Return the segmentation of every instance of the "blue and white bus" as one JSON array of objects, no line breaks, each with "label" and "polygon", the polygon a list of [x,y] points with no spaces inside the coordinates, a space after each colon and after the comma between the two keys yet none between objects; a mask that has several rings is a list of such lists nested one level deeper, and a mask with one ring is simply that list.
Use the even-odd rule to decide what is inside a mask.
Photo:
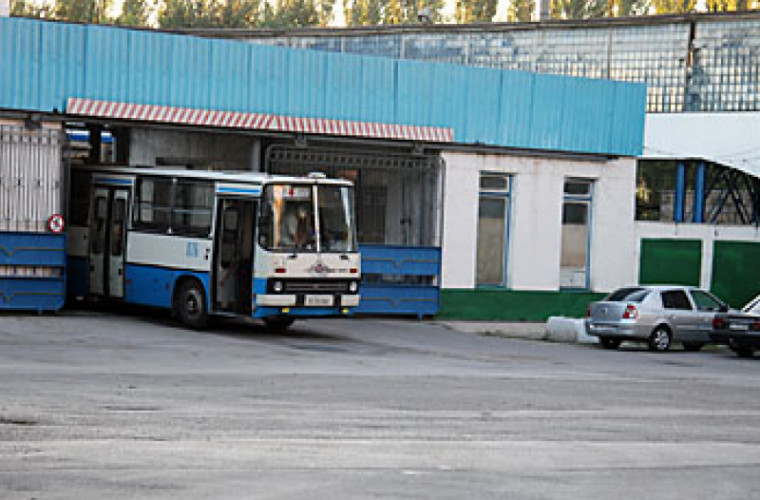
[{"label": "blue and white bus", "polygon": [[360,258],[357,247],[353,203],[353,185],[347,180],[327,179],[320,173],[298,178],[251,173],[226,173],[150,167],[81,167],[72,167],[68,253],[69,295],[79,299],[90,297],[170,309],[187,327],[202,328],[211,315],[262,318],[273,330],[286,328],[298,317],[346,315],[359,304]]}]

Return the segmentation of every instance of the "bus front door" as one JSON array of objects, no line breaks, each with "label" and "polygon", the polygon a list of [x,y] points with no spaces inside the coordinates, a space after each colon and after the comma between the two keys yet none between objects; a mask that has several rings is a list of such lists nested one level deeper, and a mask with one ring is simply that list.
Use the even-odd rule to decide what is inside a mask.
[{"label": "bus front door", "polygon": [[250,314],[251,310],[252,277],[253,263],[254,221],[258,202],[249,200],[233,198],[219,198],[217,208],[217,228],[215,245],[213,301],[217,311],[241,314]]},{"label": "bus front door", "polygon": [[90,243],[89,252],[89,284],[90,294],[115,298],[124,298],[124,260],[126,237],[127,212],[129,197],[129,191],[125,189],[98,187],[93,191],[92,214],[89,239]]}]

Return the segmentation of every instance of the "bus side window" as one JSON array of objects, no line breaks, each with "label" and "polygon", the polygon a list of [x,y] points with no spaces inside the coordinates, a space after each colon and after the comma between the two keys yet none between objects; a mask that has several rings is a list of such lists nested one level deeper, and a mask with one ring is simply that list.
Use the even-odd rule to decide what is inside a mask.
[{"label": "bus side window", "polygon": [[134,229],[143,229],[164,232],[170,228],[171,206],[172,180],[163,178],[138,178],[137,185],[133,223]]}]

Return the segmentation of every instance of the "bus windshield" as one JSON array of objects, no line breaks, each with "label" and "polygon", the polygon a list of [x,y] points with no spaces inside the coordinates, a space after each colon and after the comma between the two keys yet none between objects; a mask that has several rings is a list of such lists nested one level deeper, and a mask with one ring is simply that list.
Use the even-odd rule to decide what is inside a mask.
[{"label": "bus windshield", "polygon": [[[286,251],[350,252],[355,250],[352,189],[347,186],[317,185],[318,197],[319,225],[314,212],[314,185],[284,184],[273,184],[265,188],[259,228],[259,244],[267,250]],[[319,226],[319,238],[315,232]]]},{"label": "bus windshield", "polygon": [[262,247],[271,250],[307,250],[316,251],[316,242],[314,209],[312,185],[284,184],[268,185],[265,190],[264,203],[262,207],[260,224],[259,241]]},{"label": "bus windshield", "polygon": [[324,252],[348,252],[355,251],[355,243],[353,227],[353,203],[351,187],[339,186],[318,185],[319,214],[320,250]]}]

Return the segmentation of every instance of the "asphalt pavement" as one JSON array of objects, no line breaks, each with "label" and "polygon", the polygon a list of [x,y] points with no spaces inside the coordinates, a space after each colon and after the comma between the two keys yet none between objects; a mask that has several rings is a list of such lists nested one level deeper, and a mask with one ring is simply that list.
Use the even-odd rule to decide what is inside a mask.
[{"label": "asphalt pavement", "polygon": [[206,498],[356,498],[695,499],[760,499],[760,360],[741,360],[721,347],[699,352],[650,353],[640,345],[607,352],[594,346],[513,339],[464,332],[432,323],[373,319],[314,320],[297,323],[289,333],[273,334],[257,323],[224,323],[202,332],[180,328],[159,312],[75,311],[54,316],[0,315],[0,499]]}]

